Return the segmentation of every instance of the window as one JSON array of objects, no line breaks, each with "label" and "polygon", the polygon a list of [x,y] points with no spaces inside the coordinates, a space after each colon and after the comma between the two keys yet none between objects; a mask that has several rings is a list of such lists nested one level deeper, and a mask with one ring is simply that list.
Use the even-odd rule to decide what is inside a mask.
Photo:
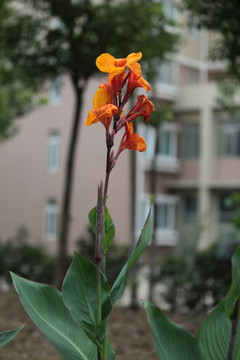
[{"label": "window", "polygon": [[224,157],[235,157],[240,156],[240,122],[238,121],[232,121],[230,122],[223,122],[219,124],[218,148],[218,152],[219,156]]},{"label": "window", "polygon": [[178,10],[176,5],[173,1],[169,0],[161,0],[161,1],[163,7],[163,11],[165,15],[168,19],[173,21],[177,21],[178,17]]},{"label": "window", "polygon": [[199,36],[199,29],[196,23],[196,20],[194,23],[194,21],[190,24],[189,24],[188,28],[188,32],[189,36],[192,40],[196,40]]},{"label": "window", "polygon": [[199,157],[199,149],[200,145],[199,142],[199,125],[197,124],[182,124],[181,128],[180,139],[180,157],[184,159],[195,159]]},{"label": "window", "polygon": [[[155,200],[156,204],[156,237],[158,245],[169,246],[176,244],[177,237],[177,233],[175,229],[175,218],[177,201],[177,197],[172,195],[168,195],[162,194],[164,195],[157,195]],[[142,202],[142,214],[141,218],[142,222],[140,227],[146,219],[146,216],[149,210],[149,201],[147,195]]]},{"label": "window", "polygon": [[62,95],[61,97],[61,92],[62,82],[60,77],[56,77],[53,81],[51,85],[50,92],[50,103],[53,105],[58,105],[61,101]]},{"label": "window", "polygon": [[186,70],[186,74],[185,83],[188,85],[196,84],[199,83],[199,70],[195,69],[196,68],[187,67]]},{"label": "window", "polygon": [[45,236],[49,239],[56,239],[57,235],[57,204],[55,200],[49,200],[46,205],[45,218]]},{"label": "window", "polygon": [[150,126],[144,126],[143,124],[142,131],[142,135],[146,142],[146,152],[144,153],[145,155],[148,159],[152,159],[154,155],[155,149],[156,135],[156,131],[154,127]]},{"label": "window", "polygon": [[175,226],[175,204],[167,203],[161,202],[163,203],[157,203],[156,208],[156,226],[158,231],[174,230]]},{"label": "window", "polygon": [[176,157],[176,134],[177,136],[176,132],[169,130],[162,130],[160,133],[158,147],[158,155],[165,157]]},{"label": "window", "polygon": [[195,221],[197,216],[197,198],[196,194],[187,194],[182,196],[181,206],[181,210],[182,216],[183,221]]},{"label": "window", "polygon": [[58,133],[56,132],[51,132],[48,138],[48,147],[47,162],[48,168],[50,172],[56,172],[59,170],[60,162],[60,137]]},{"label": "window", "polygon": [[163,62],[160,64],[158,80],[161,83],[169,85],[176,85],[176,65],[174,62],[170,61],[165,61],[167,62]]},{"label": "window", "polygon": [[234,214],[234,210],[233,206],[230,206],[229,203],[228,198],[229,200],[230,193],[224,193],[226,194],[221,194],[219,197],[219,221],[222,222],[232,222],[233,220]]}]

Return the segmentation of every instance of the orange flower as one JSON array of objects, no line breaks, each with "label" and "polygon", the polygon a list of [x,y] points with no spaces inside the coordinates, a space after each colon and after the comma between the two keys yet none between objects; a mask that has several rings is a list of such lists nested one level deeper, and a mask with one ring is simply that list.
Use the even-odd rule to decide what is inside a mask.
[{"label": "orange flower", "polygon": [[147,91],[151,90],[151,87],[149,83],[143,78],[140,64],[136,63],[130,66],[129,80],[128,87],[128,92],[131,88],[131,92],[137,87],[142,87]]},{"label": "orange flower", "polygon": [[118,156],[122,151],[126,149],[133,150],[137,150],[141,152],[144,151],[146,151],[146,143],[144,139],[136,133],[134,133],[132,121],[125,123],[125,133],[120,143],[117,155]]},{"label": "orange flower", "polygon": [[137,99],[138,99],[137,103],[135,105],[130,111],[127,115],[124,120],[128,121],[132,121],[133,120],[139,116],[143,116],[146,123],[149,121],[150,114],[154,111],[155,111],[155,107],[153,103],[149,100],[147,98],[145,95],[139,95]]},{"label": "orange flower", "polygon": [[102,88],[99,88],[95,94],[93,100],[93,110],[89,110],[88,116],[85,122],[87,126],[100,121],[105,127],[107,131],[108,130],[111,122],[112,115],[118,112],[118,108],[114,105],[111,103],[112,99],[111,95],[105,87]]},{"label": "orange flower", "polygon": [[140,60],[142,56],[141,52],[138,53],[132,53],[125,58],[119,59],[117,59],[111,55],[107,53],[105,53],[99,56],[96,61],[96,64],[99,70],[113,75],[118,75],[124,72],[127,66],[129,69],[131,65],[136,63]]}]

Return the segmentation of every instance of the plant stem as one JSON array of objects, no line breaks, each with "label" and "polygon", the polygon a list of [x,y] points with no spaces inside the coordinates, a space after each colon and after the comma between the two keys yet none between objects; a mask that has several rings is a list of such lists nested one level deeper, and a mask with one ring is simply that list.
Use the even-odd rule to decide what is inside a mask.
[{"label": "plant stem", "polygon": [[[104,211],[103,188],[103,184],[102,181],[98,189],[97,214],[96,215],[96,241],[95,250],[96,272],[96,284],[97,306],[97,326],[98,328],[101,324],[102,319],[101,308],[101,271],[102,249],[102,245],[104,230]],[[99,349],[98,350],[98,360],[102,359]]]},{"label": "plant stem", "polygon": [[[106,335],[104,339],[103,342],[103,360],[107,360],[107,346],[108,336]],[[108,333],[108,325],[106,329],[106,334]]]},{"label": "plant stem", "polygon": [[111,147],[108,147],[107,149],[106,166],[105,184],[104,187],[104,206],[106,206],[107,194],[109,181],[110,171],[111,171],[110,168],[110,157]]},{"label": "plant stem", "polygon": [[234,348],[235,343],[236,339],[238,323],[239,311],[239,306],[240,300],[238,299],[236,303],[235,308],[233,315],[231,319],[232,324],[231,333],[228,349],[227,357],[226,360],[233,360]]}]

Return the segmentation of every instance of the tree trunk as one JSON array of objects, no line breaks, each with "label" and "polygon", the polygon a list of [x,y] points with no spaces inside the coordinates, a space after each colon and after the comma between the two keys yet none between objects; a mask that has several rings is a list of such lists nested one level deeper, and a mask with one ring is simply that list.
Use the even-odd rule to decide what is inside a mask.
[{"label": "tree trunk", "polygon": [[57,272],[56,276],[57,284],[58,288],[60,288],[67,270],[68,263],[67,260],[67,250],[69,235],[69,230],[71,218],[70,212],[71,208],[72,192],[73,187],[74,167],[75,161],[76,147],[78,140],[79,133],[80,115],[81,110],[82,100],[83,87],[79,87],[78,83],[78,79],[72,79],[75,95],[75,107],[73,119],[73,123],[69,143],[66,166],[65,169],[64,186],[63,190],[62,205],[60,217],[60,225],[58,245],[58,249]]}]

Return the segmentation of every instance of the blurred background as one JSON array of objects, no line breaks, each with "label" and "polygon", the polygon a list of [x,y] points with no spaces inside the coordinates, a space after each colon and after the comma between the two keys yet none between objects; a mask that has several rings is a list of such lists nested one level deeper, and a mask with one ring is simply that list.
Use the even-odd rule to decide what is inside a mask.
[{"label": "blurred background", "polygon": [[116,238],[107,260],[107,270],[112,283],[139,235],[147,215],[150,195],[156,193],[154,208],[154,228],[151,244],[131,276],[129,290],[123,302],[134,306],[139,296],[151,299],[168,310],[200,312],[210,308],[223,297],[231,278],[231,256],[240,239],[239,228],[240,190],[240,167],[239,58],[240,16],[237,1],[179,0],[139,0],[125,1],[97,0],[1,0],[0,7],[0,256],[1,288],[5,289],[9,280],[7,269],[36,281],[51,283],[61,282],[74,250],[91,258],[94,247],[94,237],[88,225],[88,213],[96,204],[97,186],[105,176],[105,132],[100,123],[90,127],[85,127],[85,119],[92,106],[92,98],[105,75],[97,71],[95,60],[101,53],[108,52],[120,59],[133,52],[143,52],[141,63],[144,76],[151,84],[152,89],[147,95],[157,107],[148,125],[136,120],[136,131],[146,139],[147,149],[145,153],[124,151],[110,177],[108,208],[116,227]]}]

